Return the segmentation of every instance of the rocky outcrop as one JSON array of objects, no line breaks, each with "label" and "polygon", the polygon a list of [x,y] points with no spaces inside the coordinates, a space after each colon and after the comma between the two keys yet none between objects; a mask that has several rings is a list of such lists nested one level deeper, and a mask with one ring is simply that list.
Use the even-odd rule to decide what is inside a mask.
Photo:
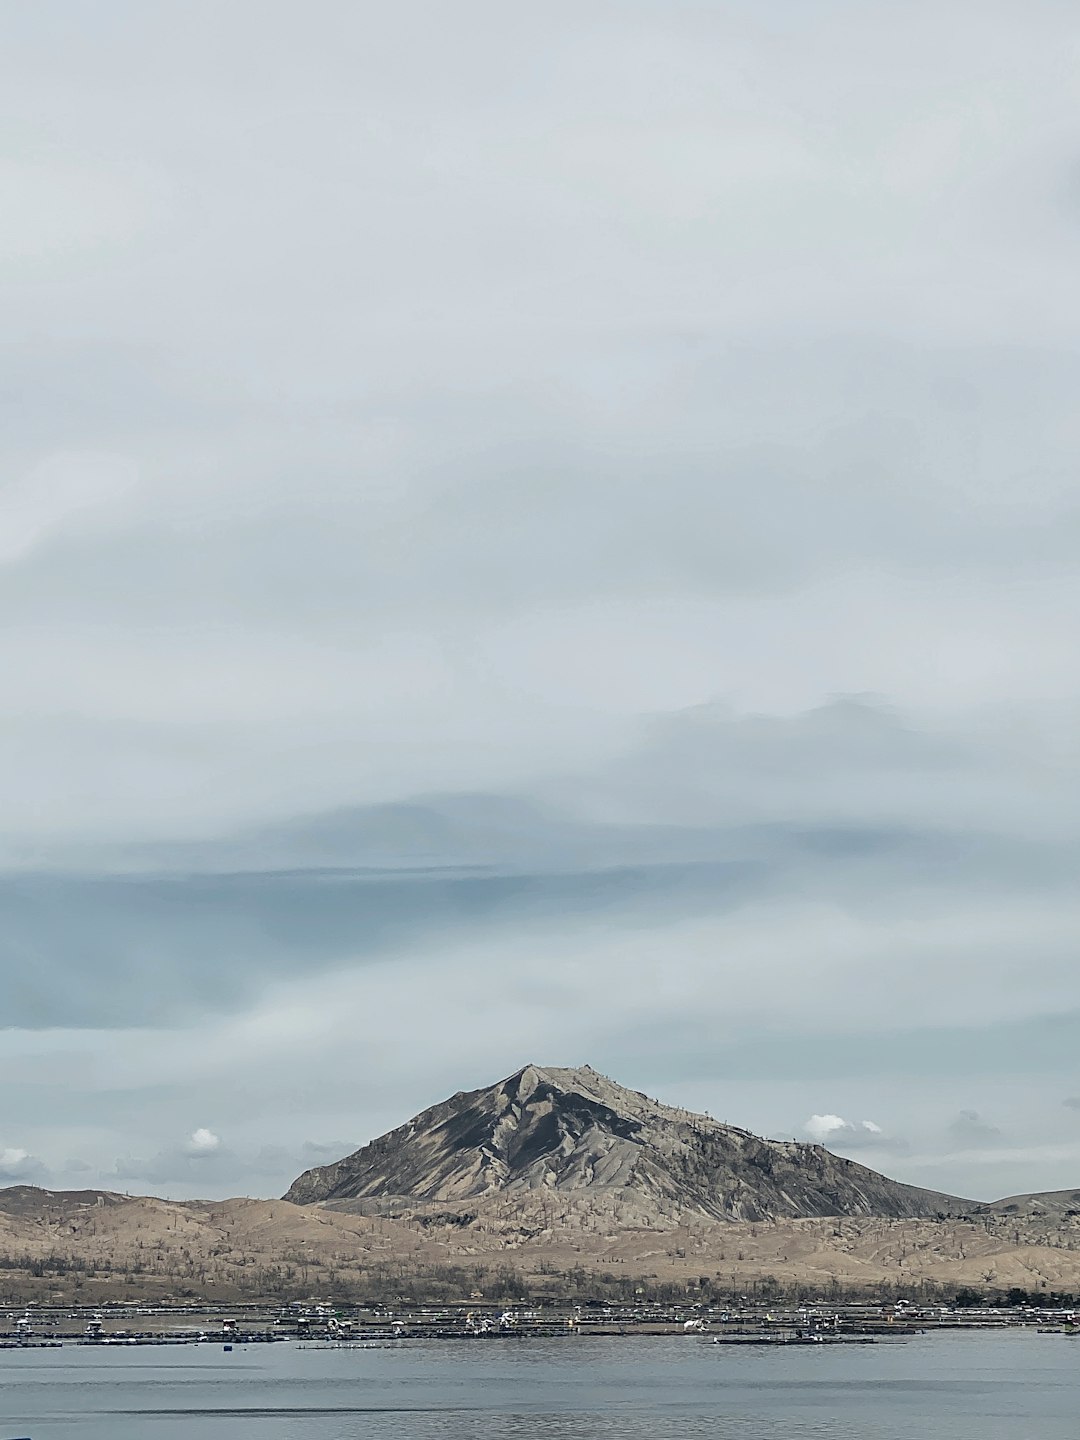
[{"label": "rocky outcrop", "polygon": [[744,1130],[661,1103],[619,1085],[586,1066],[574,1070],[527,1066],[492,1087],[456,1095],[338,1162],[307,1171],[296,1180],[284,1198],[298,1204],[358,1205],[362,1202],[449,1202],[526,1191],[545,1193],[625,1195],[635,1213],[694,1214],[720,1220],[765,1220],[832,1216],[930,1217],[970,1211],[971,1202],[901,1184],[815,1145],[763,1140]]}]

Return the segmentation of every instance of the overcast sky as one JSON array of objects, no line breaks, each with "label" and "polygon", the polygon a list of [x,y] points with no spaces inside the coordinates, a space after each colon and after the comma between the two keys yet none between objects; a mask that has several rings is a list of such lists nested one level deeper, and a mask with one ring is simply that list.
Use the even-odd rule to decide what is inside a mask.
[{"label": "overcast sky", "polygon": [[897,1177],[976,1197],[1080,1184],[1080,705],[1078,548],[1080,160],[1075,89],[1080,17],[1059,0],[888,4],[870,0],[559,0],[542,6],[317,0],[42,0],[3,7],[0,53],[0,1057],[0,1179],[193,1195],[269,1194],[456,1090],[491,1082],[526,1063],[577,1064],[767,1134],[821,1140]]}]

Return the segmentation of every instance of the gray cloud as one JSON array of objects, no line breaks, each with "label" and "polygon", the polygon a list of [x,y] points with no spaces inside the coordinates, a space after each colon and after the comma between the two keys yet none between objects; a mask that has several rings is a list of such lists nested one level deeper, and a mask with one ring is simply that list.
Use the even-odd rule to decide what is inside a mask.
[{"label": "gray cloud", "polygon": [[[470,0],[461,8],[237,0],[229,6],[114,3],[109,26],[77,7],[25,6],[6,28],[0,82],[19,118],[2,174],[0,379],[0,787],[0,1071],[20,1096],[18,1144],[50,1174],[175,1190],[280,1189],[312,1134],[367,1137],[441,1095],[536,1060],[590,1061],[645,1087],[771,1132],[810,1112],[876,1116],[909,1178],[978,1190],[1073,1183],[1080,1162],[1045,1118],[1073,1083],[1078,784],[1075,204],[1069,10],[1051,0],[897,12],[781,2],[766,22],[740,6],[608,4],[551,13]],[[997,1138],[971,1116],[944,1138],[941,1120],[975,1092],[1001,1121]],[[1024,1134],[1029,1180],[1018,1187],[1004,1151]]]},{"label": "gray cloud", "polygon": [[[148,23],[137,5],[122,4],[121,43],[72,17],[76,65],[44,20],[21,15],[5,48],[5,90],[57,143],[27,148],[4,272],[13,313],[0,376],[13,400],[4,448],[3,668],[21,679],[7,722],[6,826],[31,851],[86,832],[196,834],[258,818],[443,789],[489,789],[584,765],[620,746],[637,711],[676,709],[724,692],[738,711],[804,711],[829,692],[866,689],[962,712],[1024,693],[1077,699],[1069,657],[1077,598],[1069,469],[1076,374],[1067,304],[1068,223],[1058,200],[1074,159],[1052,122],[1055,7],[1040,4],[1030,34],[1002,9],[962,9],[933,29],[935,68],[928,75],[920,21],[871,38],[843,5],[826,6],[811,37],[790,5],[777,36],[730,12],[604,11],[563,32],[479,3],[459,28],[436,6],[418,5],[438,68],[397,19],[329,2],[307,28],[286,8],[258,7],[261,66],[241,82],[225,57],[247,54],[255,8]],[[876,76],[873,105],[850,81],[852,53]],[[986,288],[999,295],[1001,323],[987,335]],[[43,322],[36,286],[63,291]],[[524,64],[530,85],[492,86]]]},{"label": "gray cloud", "polygon": [[[208,1193],[239,1194],[254,1189],[267,1194],[280,1194],[298,1174],[312,1166],[338,1159],[357,1148],[356,1144],[306,1141],[297,1145],[230,1146],[223,1144],[192,1144],[191,1138],[145,1157],[129,1155],[118,1158],[111,1167],[94,1175],[95,1184],[128,1192],[165,1191],[179,1198],[201,1198]],[[93,1168],[79,1163],[71,1173],[84,1176]]]},{"label": "gray cloud", "polygon": [[0,1147],[0,1181],[7,1184],[26,1183],[39,1183],[47,1177],[47,1168],[40,1158],[17,1146]]},{"label": "gray cloud", "polygon": [[168,1146],[147,1157],[128,1155],[117,1158],[111,1172],[113,1188],[122,1184],[129,1189],[132,1183],[173,1189],[178,1186],[215,1187],[240,1168],[238,1158],[233,1150],[219,1141],[215,1144],[197,1144],[190,1137],[185,1141]]},{"label": "gray cloud", "polygon": [[1002,1132],[997,1127],[984,1120],[976,1110],[966,1109],[961,1111],[949,1126],[949,1135],[957,1145],[976,1147],[1000,1141]]}]

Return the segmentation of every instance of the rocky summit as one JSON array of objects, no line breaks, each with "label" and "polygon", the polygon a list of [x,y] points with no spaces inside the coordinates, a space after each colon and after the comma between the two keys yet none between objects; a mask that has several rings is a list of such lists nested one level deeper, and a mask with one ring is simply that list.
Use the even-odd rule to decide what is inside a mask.
[{"label": "rocky summit", "polygon": [[635,1214],[696,1215],[718,1220],[749,1221],[834,1216],[931,1217],[969,1212],[970,1202],[896,1182],[816,1145],[765,1140],[732,1125],[660,1103],[616,1083],[587,1066],[571,1069],[527,1066],[491,1087],[457,1094],[336,1163],[308,1170],[295,1181],[284,1198],[301,1205],[323,1204],[336,1208],[364,1208],[364,1204],[476,1201],[557,1194],[561,1198],[624,1198]]}]

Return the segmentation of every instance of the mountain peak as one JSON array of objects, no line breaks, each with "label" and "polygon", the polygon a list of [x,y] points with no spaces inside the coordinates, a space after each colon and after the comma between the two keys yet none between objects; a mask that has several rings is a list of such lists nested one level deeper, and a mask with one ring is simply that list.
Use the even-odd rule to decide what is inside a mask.
[{"label": "mountain peak", "polygon": [[455,1095],[338,1162],[306,1171],[284,1197],[296,1203],[445,1202],[524,1190],[632,1194],[638,1212],[694,1213],[720,1219],[760,1219],[838,1214],[931,1215],[952,1210],[964,1202],[903,1185],[816,1146],[762,1140],[744,1130],[664,1104],[620,1085],[587,1065],[574,1068],[543,1067],[530,1063],[490,1087]]},{"label": "mountain peak", "polygon": [[597,1092],[599,1083],[621,1089],[587,1064],[576,1067],[559,1067],[541,1066],[530,1062],[498,1084],[504,1087],[515,1086],[519,1091],[523,1088],[531,1092],[538,1085],[545,1085],[562,1092],[591,1094]]}]

